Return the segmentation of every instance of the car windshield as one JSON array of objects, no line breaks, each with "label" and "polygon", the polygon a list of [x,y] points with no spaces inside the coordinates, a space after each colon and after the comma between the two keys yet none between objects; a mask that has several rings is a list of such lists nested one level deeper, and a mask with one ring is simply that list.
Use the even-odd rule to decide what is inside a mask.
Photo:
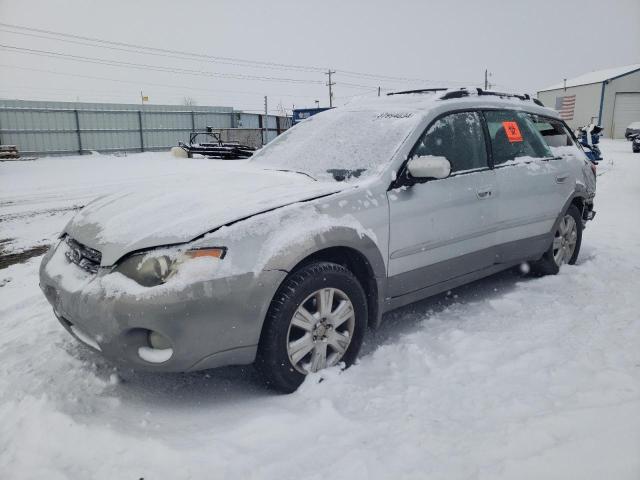
[{"label": "car windshield", "polygon": [[347,181],[372,175],[381,171],[388,163],[397,149],[420,121],[416,112],[402,111],[381,112],[377,111],[351,111],[338,108],[315,115],[305,120],[278,137],[254,155],[250,160],[263,168],[299,172],[320,180]]}]

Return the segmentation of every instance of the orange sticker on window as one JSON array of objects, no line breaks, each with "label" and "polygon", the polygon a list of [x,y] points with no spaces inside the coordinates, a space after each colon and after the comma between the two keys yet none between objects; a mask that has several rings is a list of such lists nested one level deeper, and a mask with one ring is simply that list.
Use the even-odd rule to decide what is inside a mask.
[{"label": "orange sticker on window", "polygon": [[521,142],[523,141],[523,139],[517,123],[513,121],[504,121],[502,123],[508,139],[510,143]]}]

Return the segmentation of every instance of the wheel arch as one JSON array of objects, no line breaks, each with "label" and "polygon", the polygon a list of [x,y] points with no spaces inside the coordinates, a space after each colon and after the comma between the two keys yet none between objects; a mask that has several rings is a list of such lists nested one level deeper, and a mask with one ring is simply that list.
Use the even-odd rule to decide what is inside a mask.
[{"label": "wheel arch", "polygon": [[583,209],[585,205],[587,197],[586,193],[580,190],[575,190],[567,199],[561,209],[556,219],[550,232],[549,231],[550,235],[553,235],[559,223],[570,207],[571,205],[575,205],[578,209],[582,216]]},{"label": "wheel arch", "polygon": [[[578,209],[582,215],[585,204],[585,199],[583,195],[579,194],[574,194],[574,196],[572,197],[570,205],[575,205]],[[568,210],[569,206],[567,206],[565,211]]]},{"label": "wheel arch", "polygon": [[380,297],[380,289],[372,266],[368,259],[360,252],[352,247],[340,246],[336,246],[323,249],[316,252],[301,260],[291,271],[292,273],[305,266],[311,263],[324,261],[338,264],[343,266],[354,274],[365,292],[367,300],[368,316],[368,325],[375,328],[379,325],[380,307],[377,302]]},{"label": "wheel arch", "polygon": [[339,264],[350,270],[356,277],[365,291],[368,309],[368,325],[375,328],[379,325],[382,316],[386,273],[386,266],[381,253],[374,239],[368,235],[347,227],[337,227],[324,234],[292,242],[284,249],[267,263],[266,269],[275,269],[285,271],[290,274],[303,266],[316,261],[326,261]]}]

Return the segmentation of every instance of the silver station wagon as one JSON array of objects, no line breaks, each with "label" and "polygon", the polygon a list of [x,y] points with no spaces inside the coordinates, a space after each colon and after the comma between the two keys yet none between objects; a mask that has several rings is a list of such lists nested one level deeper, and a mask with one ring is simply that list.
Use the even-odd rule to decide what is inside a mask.
[{"label": "silver station wagon", "polygon": [[205,178],[174,179],[166,186],[155,184],[97,199],[81,210],[64,229],[58,244],[44,257],[40,271],[40,285],[61,324],[77,338],[121,366],[152,371],[190,371],[234,364],[256,364],[270,386],[284,392],[294,391],[308,374],[337,364],[349,366],[355,360],[367,328],[378,326],[385,312],[525,262],[538,274],[555,274],[564,263],[573,264],[578,256],[585,224],[594,216],[595,171],[558,114],[525,95],[509,95],[475,89],[405,91],[381,98],[363,100],[313,116],[283,134],[246,161],[220,162],[220,171]]}]

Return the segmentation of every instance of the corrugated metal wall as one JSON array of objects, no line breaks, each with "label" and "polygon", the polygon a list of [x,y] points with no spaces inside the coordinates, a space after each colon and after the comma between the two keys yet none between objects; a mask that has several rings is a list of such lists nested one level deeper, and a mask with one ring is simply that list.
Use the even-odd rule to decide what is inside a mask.
[{"label": "corrugated metal wall", "polygon": [[147,105],[32,101],[0,100],[0,144],[17,145],[22,155],[52,155],[85,153],[92,150],[104,152],[115,151],[133,151],[164,150],[176,145],[178,141],[188,142],[191,130],[202,130],[207,126],[218,128],[265,128],[265,141],[270,141],[292,124],[289,117],[268,116],[266,122],[264,115],[235,112],[232,107]]}]

